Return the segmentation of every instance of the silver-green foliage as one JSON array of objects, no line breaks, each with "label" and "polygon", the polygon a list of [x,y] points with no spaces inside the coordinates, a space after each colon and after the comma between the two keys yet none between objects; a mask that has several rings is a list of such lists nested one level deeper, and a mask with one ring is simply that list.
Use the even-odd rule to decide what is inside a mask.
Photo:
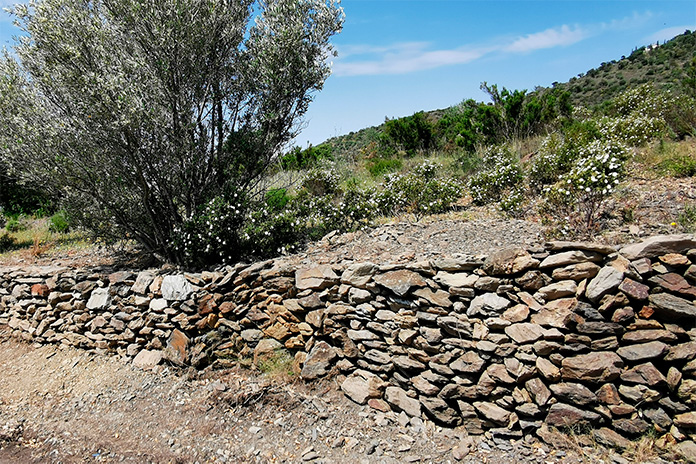
[{"label": "silver-green foliage", "polygon": [[255,186],[282,146],[295,136],[307,107],[330,73],[329,57],[334,54],[329,39],[342,28],[343,13],[336,0],[38,0],[14,8],[16,20],[26,33],[15,46],[15,54],[5,52],[0,62],[0,156],[9,160],[15,172],[62,195],[74,219],[106,238],[132,237],[148,249],[180,263],[186,260],[184,251],[172,245],[179,240],[176,230],[190,229],[197,215],[204,215],[211,202],[228,201],[234,204]]}]

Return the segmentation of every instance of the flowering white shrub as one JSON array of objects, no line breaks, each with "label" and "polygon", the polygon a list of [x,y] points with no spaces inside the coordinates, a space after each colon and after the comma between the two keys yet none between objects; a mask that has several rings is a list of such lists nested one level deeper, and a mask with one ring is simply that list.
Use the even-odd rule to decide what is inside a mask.
[{"label": "flowering white shrub", "polygon": [[427,161],[413,169],[411,173],[405,174],[391,174],[386,176],[384,181],[381,185],[381,190],[374,195],[374,202],[379,212],[386,215],[391,215],[403,213],[413,213],[418,218],[428,214],[436,214],[449,210],[456,201],[462,196],[462,186],[457,180],[449,178],[439,178],[435,176],[439,165]]},{"label": "flowering white shrub", "polygon": [[656,117],[651,117],[634,113],[627,116],[614,118],[606,117],[597,120],[597,126],[601,134],[604,139],[612,139],[620,141],[630,146],[637,147],[643,146],[652,140],[666,135],[667,129],[664,119]]},{"label": "flowering white shrub", "polygon": [[637,114],[646,117],[651,117],[662,118],[669,101],[670,93],[658,90],[652,83],[647,83],[625,91],[614,100],[614,105],[617,113],[622,116],[628,116],[632,114]]},{"label": "flowering white shrub", "polygon": [[482,205],[496,202],[501,200],[508,191],[518,185],[523,180],[523,174],[517,159],[506,146],[493,146],[486,149],[483,158],[484,168],[469,179],[468,186],[473,202],[478,205]]},{"label": "flowering white shrub", "polygon": [[561,176],[557,183],[545,189],[545,204],[542,212],[553,219],[560,227],[562,233],[574,235],[586,235],[597,229],[603,203],[610,194],[614,192],[624,173],[624,163],[630,154],[630,150],[624,145],[611,139],[607,141],[594,141],[584,146],[579,148],[579,155],[571,170],[567,173]]},{"label": "flowering white shrub", "polygon": [[324,168],[314,167],[305,174],[302,184],[302,188],[314,195],[319,195],[332,194],[336,192],[338,188],[340,180],[340,177],[336,170],[331,166]]}]

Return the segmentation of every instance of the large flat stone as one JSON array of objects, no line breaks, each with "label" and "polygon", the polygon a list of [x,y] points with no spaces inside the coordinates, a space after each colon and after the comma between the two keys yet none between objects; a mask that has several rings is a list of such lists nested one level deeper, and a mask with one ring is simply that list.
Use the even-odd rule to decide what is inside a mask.
[{"label": "large flat stone", "polygon": [[696,237],[692,234],[682,234],[678,235],[670,235],[654,236],[647,239],[640,243],[629,245],[620,250],[620,254],[630,260],[635,260],[641,258],[651,258],[670,253],[680,253],[687,250],[696,248]]},{"label": "large flat stone", "polygon": [[298,269],[295,274],[295,285],[299,291],[311,289],[314,290],[320,290],[331,286],[339,282],[339,278],[330,266],[326,265],[321,265],[306,269]]},{"label": "large flat stone", "polygon": [[421,403],[416,399],[409,397],[404,390],[399,387],[390,386],[386,388],[385,395],[385,400],[399,411],[403,411],[410,416],[419,418],[421,410]]},{"label": "large flat stone", "polygon": [[624,272],[621,271],[610,265],[601,268],[599,272],[588,284],[585,294],[590,301],[597,302],[605,295],[614,290],[617,289],[624,279]]},{"label": "large flat stone", "polygon": [[574,380],[598,383],[603,383],[610,382],[619,377],[624,364],[623,360],[614,352],[594,352],[588,354],[567,358],[562,361],[561,373],[563,380]]},{"label": "large flat stone", "polygon": [[383,274],[374,275],[373,279],[376,283],[390,290],[399,296],[405,296],[413,287],[422,287],[426,286],[426,282],[420,274],[407,270],[398,270],[394,271],[390,271]]},{"label": "large flat stone", "polygon": [[655,308],[658,317],[669,319],[694,318],[696,317],[696,305],[693,303],[683,298],[678,297],[668,293],[659,293],[648,296],[651,306]]},{"label": "large flat stone", "polygon": [[186,300],[193,291],[193,288],[186,278],[182,275],[171,275],[163,277],[161,287],[162,297],[167,300],[172,301],[172,300],[179,301]]}]

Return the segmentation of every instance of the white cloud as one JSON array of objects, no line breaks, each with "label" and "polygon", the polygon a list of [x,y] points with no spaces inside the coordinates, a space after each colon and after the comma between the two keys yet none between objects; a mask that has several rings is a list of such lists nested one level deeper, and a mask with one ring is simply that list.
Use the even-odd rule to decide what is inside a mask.
[{"label": "white cloud", "polygon": [[663,29],[658,31],[646,38],[647,43],[654,43],[669,40],[675,37],[675,36],[683,34],[687,30],[692,30],[696,29],[696,25],[692,24],[690,25],[676,26]]},{"label": "white cloud", "polygon": [[544,31],[527,35],[517,39],[511,44],[505,48],[506,51],[520,53],[524,53],[542,49],[572,45],[585,39],[590,35],[588,31],[578,26],[572,28],[566,25],[564,25],[559,28],[548,29]]},{"label": "white cloud", "polygon": [[[343,47],[339,49],[339,59],[334,66],[334,74],[340,76],[403,74],[431,69],[451,65],[468,63],[480,57],[487,52],[483,50],[466,47],[449,50],[428,50],[429,44],[420,42],[413,42],[409,43],[400,43],[385,47],[355,46]],[[361,56],[364,58],[353,61],[345,59],[353,56]]]}]

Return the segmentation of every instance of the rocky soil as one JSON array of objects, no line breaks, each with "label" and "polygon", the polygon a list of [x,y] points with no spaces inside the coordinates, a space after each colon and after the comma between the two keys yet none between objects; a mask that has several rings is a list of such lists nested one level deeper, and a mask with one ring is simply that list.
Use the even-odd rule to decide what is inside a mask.
[{"label": "rocky soil", "polygon": [[585,436],[548,435],[549,444],[533,440],[508,440],[489,436],[469,437],[462,430],[437,427],[432,422],[359,406],[347,399],[338,388],[340,378],[309,385],[234,367],[201,372],[179,371],[161,365],[151,372],[140,370],[114,357],[97,356],[71,348],[20,344],[4,338],[0,348],[0,463],[82,463],[86,462],[195,463],[298,462],[351,463],[454,462],[504,464],[511,463],[609,463],[646,462],[658,464],[671,462],[672,456],[656,457],[647,446],[624,456],[603,449]]}]

